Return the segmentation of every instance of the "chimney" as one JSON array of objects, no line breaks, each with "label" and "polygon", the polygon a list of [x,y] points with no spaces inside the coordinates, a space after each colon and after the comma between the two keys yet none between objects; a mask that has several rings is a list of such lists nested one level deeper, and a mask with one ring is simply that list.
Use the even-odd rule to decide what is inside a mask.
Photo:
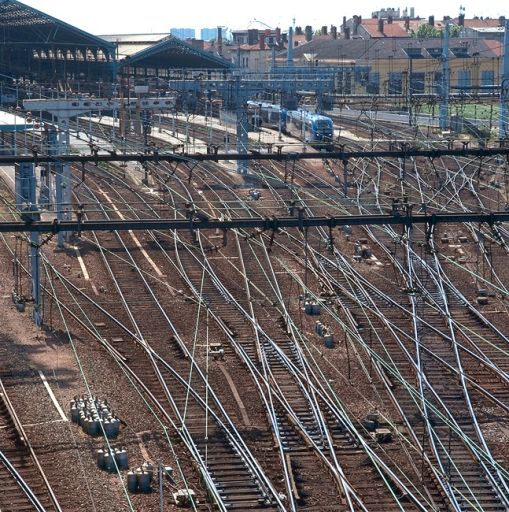
[{"label": "chimney", "polygon": [[387,21],[388,24],[392,24],[393,22],[393,16],[391,15],[389,15]]},{"label": "chimney", "polygon": [[313,39],[313,35],[312,26],[309,26],[309,25],[305,27],[305,38],[307,42],[311,41]]},{"label": "chimney", "polygon": [[384,21],[383,19],[379,19],[378,22],[378,31],[383,34],[384,32]]},{"label": "chimney", "polygon": [[347,19],[345,15],[343,18],[342,29],[343,32],[347,26]]},{"label": "chimney", "polygon": [[291,27],[289,29],[288,36],[288,40],[287,61],[287,66],[290,67],[293,65],[293,28]]},{"label": "chimney", "polygon": [[362,19],[360,15],[354,15],[353,18],[353,34],[354,36],[358,35],[358,28],[360,24],[361,26],[362,20]]},{"label": "chimney", "polygon": [[337,27],[333,25],[331,25],[330,31],[333,39],[337,39]]},{"label": "chimney", "polygon": [[500,16],[499,19],[499,25],[500,27],[504,27],[505,26],[506,18],[505,16]]},{"label": "chimney", "polygon": [[434,27],[435,24],[435,20],[433,15],[429,16],[429,25],[433,27]]},{"label": "chimney", "polygon": [[222,56],[223,50],[222,28],[223,27],[217,27],[217,38],[218,54]]},{"label": "chimney", "polygon": [[278,26],[275,30],[276,43],[279,45],[281,41],[281,30]]},{"label": "chimney", "polygon": [[410,30],[410,19],[407,15],[404,20],[404,25],[405,31],[409,32]]},{"label": "chimney", "polygon": [[253,45],[257,43],[259,40],[259,31],[256,29],[248,29],[248,40],[247,44],[249,45]]},{"label": "chimney", "polygon": [[460,14],[458,18],[458,25],[463,27],[464,25],[465,16],[464,14]]},{"label": "chimney", "polygon": [[204,49],[204,41],[202,40],[198,40],[194,38],[191,38],[186,40],[186,42],[192,46],[194,48],[196,48],[202,50]]},{"label": "chimney", "polygon": [[327,26],[322,26],[321,29],[321,34],[322,36],[326,36],[328,33]]},{"label": "chimney", "polygon": [[259,48],[260,50],[264,50],[265,48],[265,34],[261,34],[259,40]]},{"label": "chimney", "polygon": [[350,27],[345,27],[344,30],[344,38],[345,40],[349,40],[351,38],[350,35]]}]

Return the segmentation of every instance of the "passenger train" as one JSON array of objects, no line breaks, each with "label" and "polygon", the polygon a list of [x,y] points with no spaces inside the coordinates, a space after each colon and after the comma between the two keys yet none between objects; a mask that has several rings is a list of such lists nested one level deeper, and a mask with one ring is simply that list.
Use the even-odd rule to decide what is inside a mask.
[{"label": "passenger train", "polygon": [[262,102],[252,101],[247,101],[248,107],[250,125],[256,129],[263,125],[276,130],[281,130],[282,133],[293,136],[310,144],[323,147],[332,143],[333,139],[333,123],[332,119],[326,116],[310,112],[303,109],[297,110],[288,110],[283,108],[278,105]]},{"label": "passenger train", "polygon": [[333,140],[333,123],[332,119],[326,116],[310,112],[302,109],[296,110],[288,111],[287,129],[289,133],[311,144],[317,145],[330,144]]},{"label": "passenger train", "polygon": [[275,104],[265,103],[267,102],[247,101],[250,125],[255,129],[265,125],[270,128],[278,130],[280,128],[283,133],[286,133],[287,115],[288,111],[280,106]]}]

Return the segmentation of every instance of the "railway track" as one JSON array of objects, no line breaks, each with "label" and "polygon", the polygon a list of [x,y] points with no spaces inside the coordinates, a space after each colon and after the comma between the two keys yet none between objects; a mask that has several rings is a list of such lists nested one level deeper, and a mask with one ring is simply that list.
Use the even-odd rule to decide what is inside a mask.
[{"label": "railway track", "polygon": [[7,512],[24,511],[31,511],[35,510],[39,512],[52,511],[61,511],[60,506],[38,461],[13,407],[4,385],[0,379],[0,484],[2,491],[0,495],[0,509]]},{"label": "railway track", "polygon": [[[155,367],[142,369],[134,368],[135,373],[153,389],[159,389],[156,395],[162,399],[160,388],[166,389],[166,401],[170,401],[178,428],[184,430],[209,480],[209,484],[217,495],[215,499],[220,501],[219,506],[231,509],[261,509],[276,510],[277,496],[272,504],[270,485],[257,466],[255,460],[250,454],[237,431],[208,383],[204,381],[192,356],[174,327],[164,307],[159,301],[140,268],[143,264],[136,262],[133,256],[138,244],[118,232],[115,237],[97,237],[97,244],[101,249],[106,264],[124,305],[122,317],[128,314],[130,323],[140,339],[162,359],[155,360]],[[159,369],[162,360],[167,361],[179,360],[178,370],[171,385],[169,380],[174,370],[168,374],[168,366]],[[119,242],[124,248],[127,259],[120,259],[113,256]],[[128,357],[131,349],[112,342],[113,346]],[[198,372],[191,383],[188,376],[193,373],[193,364]],[[136,364],[141,364],[146,358],[135,358]],[[170,347],[165,340],[170,339],[175,341]],[[258,480],[253,481],[253,474],[258,474]]]},{"label": "railway track", "polygon": [[[221,509],[325,510],[335,502],[339,510],[424,510],[506,510],[507,473],[503,463],[492,455],[492,441],[485,438],[478,416],[487,403],[507,412],[509,397],[507,343],[503,325],[488,317],[462,293],[449,268],[435,257],[444,249],[426,232],[397,233],[387,230],[367,230],[378,257],[388,268],[383,280],[372,273],[373,282],[341,252],[333,233],[315,229],[305,233],[145,233],[145,242],[127,233],[98,234],[92,242],[101,254],[117,303],[97,299],[96,305],[76,292],[80,307],[89,311],[89,328],[150,398],[178,436],[194,472],[188,484],[199,493],[200,509],[211,503]],[[279,215],[291,208],[303,208],[306,214],[367,211],[391,207],[392,196],[438,209],[487,207],[472,193],[474,161],[448,162],[434,162],[435,174],[420,175],[422,162],[356,162],[348,176],[350,198],[343,197],[342,169],[296,166],[289,169],[280,164],[252,165],[253,177],[242,184],[218,168],[212,177],[199,167],[152,169],[159,199],[169,215],[183,215],[183,202],[193,204],[200,214],[234,217],[240,211],[262,216]],[[332,297],[321,317],[336,329],[346,329],[360,365],[369,364],[378,379],[376,385],[386,393],[404,429],[392,432],[417,460],[406,481],[400,477],[408,461],[394,460],[394,451],[379,448],[356,417],[354,421],[337,403],[303,347],[309,344],[289,295],[301,293],[321,302],[320,289]],[[265,411],[264,433],[242,428],[242,398],[235,407],[223,403],[224,392],[204,372],[210,362],[197,343],[212,334],[220,339],[227,363],[217,362],[225,371],[233,361],[244,370],[233,378],[234,383],[249,379]],[[141,195],[102,178],[88,190],[80,189],[80,200],[105,207],[87,212],[91,217],[154,216],[159,212]],[[172,312],[172,304],[164,296],[181,288],[187,288],[191,295],[187,313],[196,325],[194,336]],[[469,231],[492,273],[487,280],[504,290],[505,278],[492,267],[479,230]],[[249,188],[261,189],[261,200],[251,200]],[[483,197],[488,206],[498,199],[491,192]],[[430,175],[438,182],[434,191],[429,188]]]}]

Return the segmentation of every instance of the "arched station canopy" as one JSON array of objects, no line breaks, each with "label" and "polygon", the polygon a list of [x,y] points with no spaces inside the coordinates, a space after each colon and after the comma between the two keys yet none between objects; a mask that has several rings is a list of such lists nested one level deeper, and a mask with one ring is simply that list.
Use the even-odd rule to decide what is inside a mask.
[{"label": "arched station canopy", "polygon": [[119,67],[129,68],[130,70],[141,69],[148,69],[155,70],[158,75],[160,71],[165,71],[173,69],[199,69],[228,70],[233,67],[232,63],[221,57],[191,44],[171,35],[169,35],[154,45],[142,50],[119,62]]},{"label": "arched station canopy", "polygon": [[115,45],[46,14],[16,0],[0,0],[0,27],[2,34],[0,45],[0,73],[17,78],[21,77],[41,81],[63,80],[67,78],[74,79],[92,80],[101,78],[112,80],[115,70]]}]

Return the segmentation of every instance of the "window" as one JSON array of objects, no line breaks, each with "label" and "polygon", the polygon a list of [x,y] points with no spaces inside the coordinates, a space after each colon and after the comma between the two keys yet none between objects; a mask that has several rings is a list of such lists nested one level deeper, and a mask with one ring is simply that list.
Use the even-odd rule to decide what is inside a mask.
[{"label": "window", "polygon": [[368,76],[368,81],[367,85],[366,90],[368,94],[379,94],[380,92],[380,74],[377,72],[370,72]]},{"label": "window", "polygon": [[426,50],[431,57],[437,59],[441,58],[442,57],[443,49],[440,47],[436,47],[438,48],[426,48]]},{"label": "window", "polygon": [[460,46],[462,47],[451,48],[451,51],[455,57],[460,58],[469,58],[470,56],[468,53],[468,48],[465,46]]},{"label": "window", "polygon": [[390,95],[402,95],[402,73],[398,72],[389,72],[388,93]]},{"label": "window", "polygon": [[467,88],[471,87],[471,74],[469,70],[459,70],[458,73],[458,87],[461,88]]},{"label": "window", "polygon": [[493,86],[495,80],[494,75],[494,71],[492,70],[483,70],[481,73],[481,85],[484,86]]},{"label": "window", "polygon": [[423,58],[422,51],[423,50],[419,47],[407,47],[409,48],[404,48],[403,50],[407,55],[410,59],[419,59]]},{"label": "window", "polygon": [[425,90],[425,73],[421,72],[411,73],[410,85],[411,93],[414,94],[424,94]]}]

